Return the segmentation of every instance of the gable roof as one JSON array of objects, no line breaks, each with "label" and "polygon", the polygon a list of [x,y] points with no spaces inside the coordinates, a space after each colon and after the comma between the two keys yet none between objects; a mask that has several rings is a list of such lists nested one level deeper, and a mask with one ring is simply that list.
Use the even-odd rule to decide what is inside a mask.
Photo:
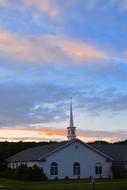
[{"label": "gable roof", "polygon": [[89,145],[96,149],[107,155],[108,155],[108,156],[113,158],[113,160],[118,161],[127,161],[127,145],[113,144],[98,144],[94,143],[96,144],[91,144]]},{"label": "gable roof", "polygon": [[16,162],[31,161],[41,161],[41,159],[42,159],[65,147],[71,144],[76,141],[77,141],[81,143],[85,146],[92,150],[93,151],[105,157],[110,160],[112,160],[112,158],[99,150],[98,150],[91,146],[78,139],[74,139],[70,141],[64,141],[57,143],[49,144],[27,149],[16,154],[12,156],[7,159],[8,162],[14,162],[18,161]]},{"label": "gable roof", "polygon": [[61,141],[63,142],[56,143],[45,145],[40,146],[32,148],[29,148],[18,153],[8,158],[7,161],[9,162],[13,161],[11,162],[22,161],[36,161],[53,151],[61,147],[62,147],[67,144],[67,141]]}]

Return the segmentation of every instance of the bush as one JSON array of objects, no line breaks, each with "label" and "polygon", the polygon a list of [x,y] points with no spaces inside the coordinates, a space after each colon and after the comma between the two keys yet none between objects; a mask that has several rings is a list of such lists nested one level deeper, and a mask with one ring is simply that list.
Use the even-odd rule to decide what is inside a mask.
[{"label": "bush", "polygon": [[15,179],[19,180],[30,181],[40,181],[47,180],[47,178],[43,171],[43,169],[42,169],[37,166],[36,165],[32,167],[28,167],[25,165],[20,165],[17,169],[11,170],[13,169],[7,169],[6,171],[2,172],[0,176],[2,177]]},{"label": "bush", "polygon": [[64,179],[66,180],[69,180],[69,177],[67,176],[66,175]]},{"label": "bush", "polygon": [[11,178],[12,178],[12,169],[7,169],[5,170],[0,172],[0,177]]},{"label": "bush", "polygon": [[117,163],[115,164],[113,164],[112,167],[113,174],[115,178],[123,178],[127,177],[127,174],[126,176],[127,172],[126,169],[124,165],[125,164],[119,163],[120,164]]},{"label": "bush", "polygon": [[12,177],[13,179],[24,180],[24,178],[26,171],[27,167],[24,165],[20,165],[17,169],[13,170],[12,171]]},{"label": "bush", "polygon": [[29,180],[36,181],[47,180],[47,178],[43,171],[43,169],[41,169],[35,165],[36,166],[26,168],[26,171],[24,176],[24,180]]}]

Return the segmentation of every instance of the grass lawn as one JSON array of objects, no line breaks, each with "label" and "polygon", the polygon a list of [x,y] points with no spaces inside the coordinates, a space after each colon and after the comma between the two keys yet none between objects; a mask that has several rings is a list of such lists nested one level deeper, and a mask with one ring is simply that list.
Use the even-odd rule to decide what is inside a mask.
[{"label": "grass lawn", "polygon": [[[0,187],[0,190],[91,190],[93,189],[91,184],[89,181],[83,180],[61,180],[55,181],[37,182],[24,182],[12,180],[5,179],[1,178],[0,181],[0,185],[4,185],[9,187]],[[117,179],[113,179],[109,180],[101,180],[96,182],[96,190],[123,190],[125,187],[127,190],[127,179],[115,180]]]}]

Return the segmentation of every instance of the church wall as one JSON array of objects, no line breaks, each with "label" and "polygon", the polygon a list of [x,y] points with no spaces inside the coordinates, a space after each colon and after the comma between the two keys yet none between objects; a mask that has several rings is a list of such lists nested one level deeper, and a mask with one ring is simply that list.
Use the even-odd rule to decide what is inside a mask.
[{"label": "church wall", "polygon": [[[102,178],[107,178],[112,176],[111,167],[111,162],[107,162],[107,160],[106,158],[87,147],[82,144],[81,142],[77,141],[75,141],[75,142],[64,148],[47,157],[45,161],[46,162],[39,162],[39,167],[42,167],[44,170],[49,179],[55,179],[56,177],[60,179],[64,179],[66,177],[73,178],[77,178],[77,176],[75,175],[73,175],[73,165],[76,161],[77,162],[80,164],[80,178],[89,178],[90,176],[94,176],[95,178],[104,177]],[[56,162],[58,165],[58,175],[54,176],[50,175],[50,166],[52,162]],[[97,162],[101,163],[102,167],[102,175],[96,175],[95,172],[95,166]]]}]

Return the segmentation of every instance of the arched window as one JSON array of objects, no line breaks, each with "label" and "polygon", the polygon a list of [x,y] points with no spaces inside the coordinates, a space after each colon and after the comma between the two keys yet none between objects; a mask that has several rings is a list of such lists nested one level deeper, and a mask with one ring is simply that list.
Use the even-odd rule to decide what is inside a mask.
[{"label": "arched window", "polygon": [[97,162],[95,166],[95,173],[96,175],[100,174],[101,176],[102,172],[102,167],[101,163]]},{"label": "arched window", "polygon": [[58,175],[58,164],[56,162],[52,162],[54,163],[51,163],[50,168],[50,175]]},{"label": "arched window", "polygon": [[80,164],[76,162],[76,163],[73,164],[73,175],[80,175]]}]

